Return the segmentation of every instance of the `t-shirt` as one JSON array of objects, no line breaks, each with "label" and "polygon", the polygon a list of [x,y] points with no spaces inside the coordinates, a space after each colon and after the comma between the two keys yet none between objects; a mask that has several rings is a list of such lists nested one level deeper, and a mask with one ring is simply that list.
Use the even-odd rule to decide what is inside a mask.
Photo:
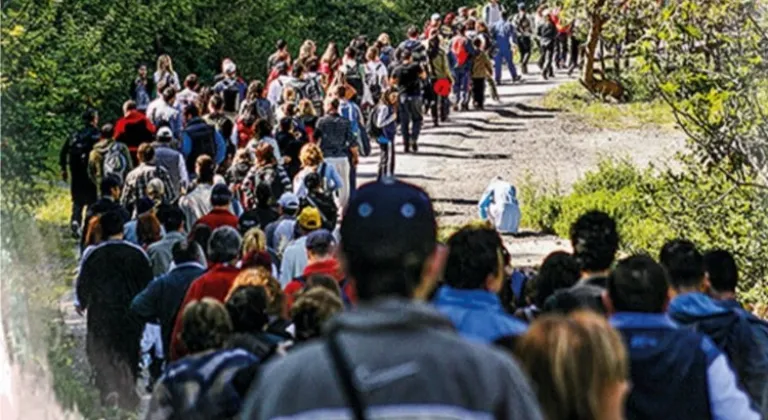
[{"label": "t-shirt", "polygon": [[420,76],[422,70],[419,64],[415,63],[411,63],[398,66],[393,73],[394,78],[397,80],[397,88],[399,93],[410,95],[421,95],[421,89]]}]

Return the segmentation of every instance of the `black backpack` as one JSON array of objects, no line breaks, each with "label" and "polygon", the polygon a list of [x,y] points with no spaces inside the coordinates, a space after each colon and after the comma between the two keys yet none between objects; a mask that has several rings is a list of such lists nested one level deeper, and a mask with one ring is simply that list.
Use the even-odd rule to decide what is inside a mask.
[{"label": "black backpack", "polygon": [[356,63],[354,67],[352,67],[345,65],[346,70],[345,75],[346,82],[355,89],[358,97],[362,97],[364,90],[364,73],[362,67],[359,63]]},{"label": "black backpack", "polygon": [[223,107],[223,111],[226,112],[235,113],[239,111],[240,103],[240,91],[237,80],[234,79],[230,81],[223,81],[224,85],[224,88],[221,93],[224,103]]},{"label": "black backpack", "polygon": [[383,135],[383,129],[377,126],[376,121],[378,118],[378,113],[381,112],[381,105],[374,107],[373,113],[372,111],[369,116],[367,121],[366,128],[368,132],[370,137],[376,140]]},{"label": "black backpack", "polygon": [[308,195],[302,199],[302,208],[307,207],[314,207],[320,212],[322,227],[327,230],[332,231],[335,229],[338,219],[338,209],[331,193],[326,191],[317,191],[306,194]]},{"label": "black backpack", "polygon": [[89,156],[93,148],[94,144],[98,141],[99,135],[95,129],[89,127],[74,134],[70,144],[69,152],[70,156],[70,167],[88,168]]}]

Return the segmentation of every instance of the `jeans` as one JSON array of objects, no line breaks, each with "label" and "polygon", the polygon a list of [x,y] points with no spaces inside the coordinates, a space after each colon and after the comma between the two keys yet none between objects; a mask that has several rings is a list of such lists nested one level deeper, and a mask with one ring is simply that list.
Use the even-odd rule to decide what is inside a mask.
[{"label": "jeans", "polygon": [[398,110],[401,130],[406,147],[412,144],[416,144],[420,133],[423,119],[423,113],[422,98],[419,96],[400,95],[400,106]]},{"label": "jeans", "polygon": [[510,46],[505,48],[500,48],[494,58],[494,78],[497,84],[501,83],[502,69],[505,60],[508,67],[510,74],[513,79],[517,77],[517,71],[513,61],[513,57],[512,52]]},{"label": "jeans", "polygon": [[542,58],[543,62],[542,67],[542,72],[543,76],[548,77],[554,77],[553,61],[554,57],[555,49],[555,43],[553,42],[546,46],[542,46],[541,53],[542,51]]},{"label": "jeans", "polygon": [[464,68],[455,68],[455,81],[453,88],[457,103],[464,105],[467,105],[469,102],[469,93],[470,71],[470,66],[466,64]]},{"label": "jeans", "polygon": [[339,189],[336,191],[335,200],[337,206],[339,210],[339,214],[343,215],[343,210],[346,206],[349,200],[350,194],[350,174],[351,166],[348,157],[345,156],[341,157],[335,157],[325,158],[325,162],[336,170],[343,182]]},{"label": "jeans", "polygon": [[389,139],[389,143],[379,143],[380,150],[380,154],[378,174],[378,180],[386,176],[394,176],[395,168],[395,154],[394,139]]},{"label": "jeans", "polygon": [[527,71],[527,66],[530,58],[531,52],[531,38],[527,37],[519,37],[517,42],[521,57],[521,64],[523,71]]}]

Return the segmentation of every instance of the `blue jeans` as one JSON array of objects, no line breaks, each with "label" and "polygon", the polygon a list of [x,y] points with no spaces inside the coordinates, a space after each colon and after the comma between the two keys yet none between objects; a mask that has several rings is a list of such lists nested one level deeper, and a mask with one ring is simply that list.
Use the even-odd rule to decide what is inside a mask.
[{"label": "blue jeans", "polygon": [[455,82],[453,86],[454,93],[456,97],[457,102],[463,105],[468,105],[470,98],[469,90],[470,74],[470,66],[465,64],[464,68],[458,67],[454,70],[455,78]]},{"label": "blue jeans", "polygon": [[399,117],[401,130],[405,145],[416,144],[420,133],[423,119],[423,113],[422,98],[419,96],[400,95]]},{"label": "blue jeans", "polygon": [[497,84],[501,83],[502,69],[503,65],[505,60],[506,61],[510,74],[513,79],[517,77],[517,73],[515,65],[514,65],[512,52],[510,48],[506,47],[507,48],[500,48],[496,54],[494,58],[494,77]]}]

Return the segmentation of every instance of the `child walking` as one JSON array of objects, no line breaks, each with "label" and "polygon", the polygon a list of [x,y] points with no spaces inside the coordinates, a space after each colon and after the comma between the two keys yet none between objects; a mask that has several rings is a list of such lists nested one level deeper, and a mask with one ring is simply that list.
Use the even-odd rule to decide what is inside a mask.
[{"label": "child walking", "polygon": [[486,79],[493,76],[493,67],[487,52],[483,48],[483,43],[482,39],[478,37],[473,42],[477,54],[474,59],[471,72],[473,101],[475,109],[484,110],[486,83]]}]

